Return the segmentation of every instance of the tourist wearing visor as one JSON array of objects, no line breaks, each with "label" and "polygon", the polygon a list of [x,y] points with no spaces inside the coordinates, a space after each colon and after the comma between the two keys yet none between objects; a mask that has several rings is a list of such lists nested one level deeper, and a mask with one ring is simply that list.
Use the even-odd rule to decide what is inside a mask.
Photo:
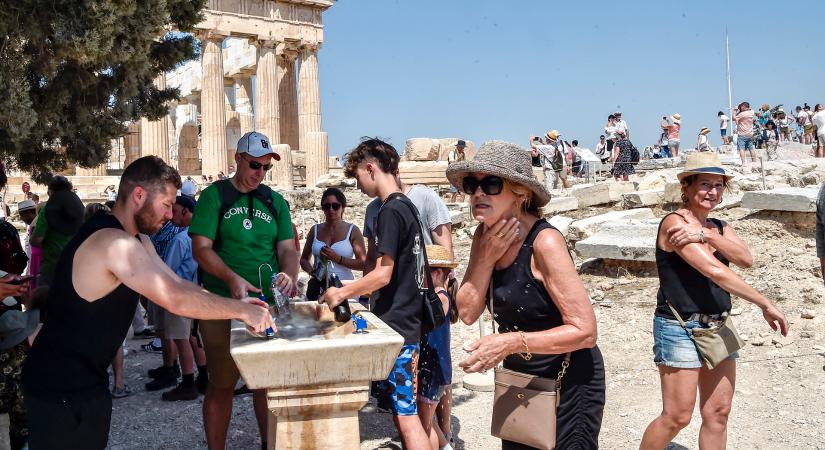
[{"label": "tourist wearing visor", "polygon": [[663,404],[662,413],[647,427],[640,448],[662,450],[691,420],[698,390],[702,423],[699,435],[699,448],[726,448],[728,416],[731,410],[735,384],[737,351],[742,345],[728,315],[731,309],[731,293],[758,306],[771,328],[787,335],[788,323],[784,315],[767,299],[728,267],[729,262],[746,269],[752,265],[751,253],[729,224],[708,216],[711,210],[719,204],[731,177],[722,166],[716,152],[692,153],[688,158],[685,169],[677,175],[681,186],[683,208],[662,218],[657,236],[656,259],[660,284],[653,324],[654,360],[659,369]]},{"label": "tourist wearing visor", "polygon": [[[466,372],[478,372],[491,369],[502,363],[505,369],[554,380],[563,375],[557,412],[555,448],[597,448],[605,398],[604,362],[596,343],[596,319],[586,291],[579,277],[563,236],[540,216],[539,209],[549,201],[550,193],[533,175],[530,153],[517,145],[502,141],[490,141],[481,145],[473,160],[451,164],[446,173],[450,183],[469,195],[473,217],[481,223],[474,234],[467,271],[457,295],[457,305],[460,318],[466,324],[475,323],[486,308],[492,306],[492,314],[498,326],[498,333],[486,336],[466,346],[469,356],[459,364]],[[536,448],[526,444],[553,425],[553,417],[531,418],[542,425],[531,428],[519,439],[502,439],[502,449]],[[497,420],[497,410],[494,405],[493,420]]]}]

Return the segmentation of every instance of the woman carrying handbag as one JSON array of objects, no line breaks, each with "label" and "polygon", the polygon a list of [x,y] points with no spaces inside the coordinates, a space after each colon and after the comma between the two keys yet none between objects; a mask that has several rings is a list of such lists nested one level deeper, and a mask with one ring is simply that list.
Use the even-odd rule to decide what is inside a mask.
[{"label": "woman carrying handbag", "polygon": [[[457,297],[458,314],[465,324],[473,324],[490,303],[499,332],[479,339],[465,348],[471,354],[459,364],[467,373],[492,369],[503,362],[503,369],[496,372],[497,390],[492,414],[493,434],[502,439],[502,449],[597,449],[605,398],[604,361],[596,345],[596,319],[586,291],[579,278],[563,236],[539,216],[539,208],[549,202],[550,194],[533,175],[529,152],[513,143],[490,141],[481,145],[472,161],[457,162],[448,167],[447,176],[451,183],[469,196],[473,217],[481,223],[474,236],[467,270]],[[558,378],[562,385],[556,397]],[[530,418],[529,423],[513,417]]]}]

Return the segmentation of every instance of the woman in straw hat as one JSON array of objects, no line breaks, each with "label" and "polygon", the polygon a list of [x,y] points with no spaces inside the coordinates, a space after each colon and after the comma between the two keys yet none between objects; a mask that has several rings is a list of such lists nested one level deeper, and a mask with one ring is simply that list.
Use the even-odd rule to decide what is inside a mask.
[{"label": "woman in straw hat", "polygon": [[708,138],[708,134],[710,133],[710,129],[707,127],[703,127],[700,131],[697,139],[696,150],[701,152],[704,151],[710,151],[711,149],[709,145]]},{"label": "woman in straw hat", "polygon": [[[450,183],[469,194],[472,214],[480,223],[474,235],[467,270],[457,296],[458,313],[464,323],[471,324],[479,318],[486,306],[490,307],[499,332],[482,338],[464,347],[471,354],[459,365],[467,372],[477,372],[490,369],[502,362],[507,369],[553,379],[559,375],[567,354],[571,352],[569,366],[563,377],[557,418],[557,448],[597,448],[605,397],[604,359],[596,345],[596,319],[585,289],[578,275],[564,239],[559,232],[540,217],[539,209],[549,201],[550,193],[534,177],[528,152],[517,145],[502,141],[490,141],[482,144],[473,160],[449,165],[446,173]],[[503,441],[502,449],[531,448],[515,442]]]},{"label": "woman in straw hat", "polygon": [[722,166],[715,151],[690,154],[685,168],[678,176],[682,191],[683,208],[664,217],[660,225],[657,239],[656,256],[660,286],[654,318],[654,360],[659,368],[664,411],[647,427],[640,445],[642,449],[662,449],[690,422],[698,389],[702,422],[699,437],[700,448],[726,448],[727,417],[730,412],[735,385],[737,352],[733,351],[727,358],[709,369],[692,338],[694,330],[717,325],[731,308],[730,292],[760,307],[765,319],[772,328],[786,336],[788,325],[783,314],[765,297],[750,286],[728,267],[729,263],[746,268],[752,266],[752,257],[748,249],[729,224],[707,216],[720,201],[731,177]]}]

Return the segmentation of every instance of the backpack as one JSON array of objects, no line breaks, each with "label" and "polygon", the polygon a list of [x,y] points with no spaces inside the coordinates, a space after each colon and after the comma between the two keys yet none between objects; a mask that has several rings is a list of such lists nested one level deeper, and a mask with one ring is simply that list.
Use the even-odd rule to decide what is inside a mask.
[{"label": "backpack", "polygon": [[218,191],[218,196],[220,200],[220,205],[217,228],[213,244],[213,248],[216,252],[220,246],[220,230],[224,215],[228,212],[232,205],[245,195],[249,197],[249,212],[251,220],[253,198],[258,200],[265,204],[274,220],[277,216],[277,212],[275,208],[272,195],[273,191],[268,185],[260,184],[256,190],[245,194],[238,191],[232,184],[230,178],[219,180],[214,183]]},{"label": "backpack", "polygon": [[22,247],[17,229],[6,220],[0,221],[0,269],[11,274],[21,275],[25,269],[29,259]]},{"label": "backpack", "polygon": [[640,159],[640,154],[638,150],[635,146],[631,144],[631,162],[634,163],[638,163]]}]

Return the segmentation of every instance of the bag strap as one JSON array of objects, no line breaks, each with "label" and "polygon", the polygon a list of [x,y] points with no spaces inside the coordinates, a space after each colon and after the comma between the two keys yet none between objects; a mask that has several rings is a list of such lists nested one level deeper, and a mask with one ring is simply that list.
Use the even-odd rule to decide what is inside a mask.
[{"label": "bag strap", "polygon": [[687,329],[685,323],[678,312],[669,301],[665,300],[668,305],[668,306],[677,320],[683,328]]},{"label": "bag strap", "polygon": [[414,207],[414,206],[404,194],[399,192],[389,195],[385,203],[397,199],[403,204],[409,208],[418,222],[421,239],[421,246],[424,262],[425,273],[427,284],[427,288],[419,288],[419,292],[431,291],[435,293],[434,286],[430,272],[430,267],[426,251],[426,245],[423,238],[425,229],[421,220],[418,212]]}]

